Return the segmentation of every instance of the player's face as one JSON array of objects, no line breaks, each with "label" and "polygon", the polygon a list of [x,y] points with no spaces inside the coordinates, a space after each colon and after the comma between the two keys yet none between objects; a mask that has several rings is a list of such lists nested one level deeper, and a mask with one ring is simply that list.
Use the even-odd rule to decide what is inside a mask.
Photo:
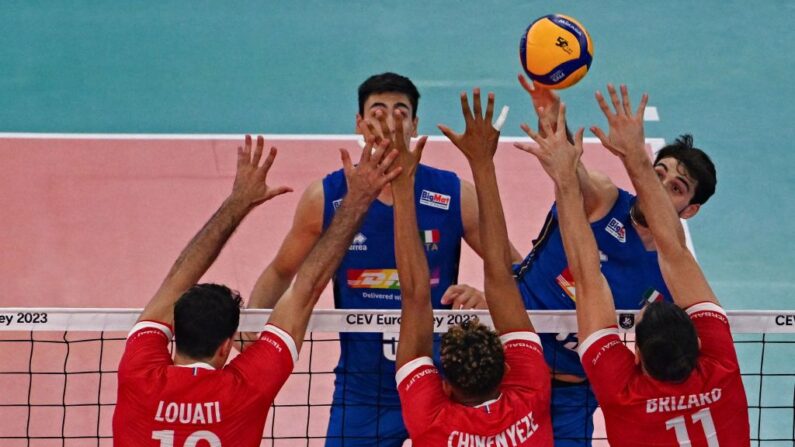
[{"label": "player's face", "polygon": [[395,131],[395,122],[393,114],[395,110],[400,110],[404,114],[403,127],[403,131],[408,143],[408,139],[417,135],[417,130],[418,118],[412,118],[413,110],[408,96],[401,93],[388,92],[384,93],[376,93],[369,96],[364,104],[364,116],[357,115],[357,122],[362,119],[371,123],[378,129],[380,129],[376,115],[378,111],[385,114],[390,131]]},{"label": "player's face", "polygon": [[695,193],[695,189],[697,185],[697,181],[689,175],[685,166],[675,158],[669,157],[660,160],[655,164],[654,168],[657,175],[669,196],[679,216],[684,219],[688,219],[696,214],[700,208],[700,204],[692,204],[690,203]]}]

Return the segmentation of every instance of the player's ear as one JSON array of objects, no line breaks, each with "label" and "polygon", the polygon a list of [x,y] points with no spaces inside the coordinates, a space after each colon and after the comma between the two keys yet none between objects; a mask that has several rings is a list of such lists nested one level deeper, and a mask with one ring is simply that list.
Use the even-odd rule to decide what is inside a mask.
[{"label": "player's ear", "polygon": [[635,343],[634,353],[635,355],[635,365],[641,365],[641,357],[639,348],[637,343]]},{"label": "player's ear", "polygon": [[234,345],[234,337],[230,337],[222,342],[217,350],[215,355],[215,359],[220,363],[220,366],[223,366],[228,358]]},{"label": "player's ear", "polygon": [[355,122],[355,130],[354,128],[355,134],[361,134],[361,131],[359,130],[359,126],[362,121],[363,121],[363,117],[359,114],[357,112]]},{"label": "player's ear", "polygon": [[684,208],[679,214],[679,217],[683,219],[688,219],[696,215],[700,209],[701,204],[690,204]]},{"label": "player's ear", "polygon": [[451,397],[452,393],[452,386],[446,380],[442,380],[442,389],[444,393],[448,398]]}]

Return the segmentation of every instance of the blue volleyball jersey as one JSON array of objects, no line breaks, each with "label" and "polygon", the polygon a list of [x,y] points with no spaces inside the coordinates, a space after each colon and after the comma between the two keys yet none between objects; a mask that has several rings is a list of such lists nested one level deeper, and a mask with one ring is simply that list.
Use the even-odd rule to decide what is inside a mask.
[{"label": "blue volleyball jersey", "polygon": [[[395,262],[393,208],[377,200],[369,208],[361,226],[333,278],[335,307],[339,309],[401,309],[399,281]],[[434,308],[442,308],[441,299],[447,288],[457,282],[458,268],[463,230],[460,205],[460,180],[454,173],[419,165],[415,179],[415,194],[418,229],[429,262],[432,304]],[[341,357],[336,369],[335,401],[345,396],[345,402],[364,401],[368,403],[399,404],[395,380],[396,334],[366,333],[341,333]],[[324,230],[328,227],[347,190],[343,170],[327,175],[323,181],[324,193]]]},{"label": "blue volleyball jersey", "polygon": [[[670,295],[660,272],[656,251],[647,251],[631,223],[630,210],[636,198],[628,192],[620,189],[615,204],[605,217],[591,224],[599,251],[602,272],[611,288],[616,309],[639,309],[649,296],[670,300]],[[533,310],[550,310],[575,309],[576,302],[575,285],[567,263],[558,223],[557,208],[553,205],[539,237],[534,243],[534,248],[521,264],[514,266],[516,279],[527,308]],[[585,376],[575,349],[578,343],[576,334],[540,334],[546,359],[555,372]]]}]

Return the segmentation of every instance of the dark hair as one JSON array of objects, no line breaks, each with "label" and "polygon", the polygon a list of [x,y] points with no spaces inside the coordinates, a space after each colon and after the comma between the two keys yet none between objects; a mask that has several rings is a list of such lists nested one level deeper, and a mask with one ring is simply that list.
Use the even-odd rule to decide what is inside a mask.
[{"label": "dark hair", "polygon": [[664,147],[658,152],[655,161],[655,165],[664,158],[674,158],[684,165],[688,173],[697,183],[693,197],[690,202],[692,204],[703,204],[714,194],[717,182],[715,166],[708,155],[702,150],[693,146],[693,137],[689,134],[684,134],[677,138],[674,143]]},{"label": "dark hair", "polygon": [[698,339],[694,325],[685,311],[672,303],[663,301],[658,301],[647,306],[640,321],[636,327],[636,341],[644,368],[649,375],[658,380],[668,382],[680,382],[686,380],[696,365],[699,353]]},{"label": "dark hair", "polygon": [[241,299],[239,294],[225,286],[216,284],[197,284],[185,292],[177,301],[174,308],[175,343],[177,351],[193,359],[203,359],[212,357],[223,341],[233,336],[239,326]]},{"label": "dark hair", "polygon": [[442,336],[441,343],[441,364],[446,380],[457,389],[469,397],[476,397],[483,396],[495,390],[501,382],[504,374],[505,364],[503,347],[498,335],[476,319],[452,327]]},{"label": "dark hair", "polygon": [[399,93],[404,94],[408,97],[412,107],[412,119],[416,118],[420,94],[413,82],[408,78],[392,72],[381,73],[370,77],[361,84],[358,89],[359,114],[364,116],[364,105],[367,100],[372,94],[385,93]]}]

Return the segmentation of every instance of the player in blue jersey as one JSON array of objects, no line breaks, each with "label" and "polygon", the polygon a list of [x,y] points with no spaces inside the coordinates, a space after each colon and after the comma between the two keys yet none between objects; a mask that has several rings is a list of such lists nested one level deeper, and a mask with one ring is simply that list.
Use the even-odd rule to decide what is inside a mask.
[{"label": "player in blue jersey", "polygon": [[[587,215],[599,248],[602,272],[610,285],[617,309],[639,309],[645,302],[663,299],[670,301],[671,296],[662,278],[653,239],[635,195],[620,189],[603,173],[587,169],[580,160],[577,170]],[[590,446],[593,429],[592,416],[597,404],[583,371],[576,350],[578,343],[577,334],[542,334],[545,356],[553,372],[552,413],[556,446]],[[574,309],[576,304],[575,284],[568,268],[557,219],[557,208],[553,205],[529,255],[515,267],[516,279],[528,309]],[[716,173],[713,163],[703,151],[694,147],[691,135],[684,135],[658,152],[654,162],[655,170],[680,218],[692,218],[715,191]],[[536,88],[520,74],[519,81],[531,97],[539,116],[545,115],[554,123],[560,106],[560,98],[552,90]],[[516,147],[529,152],[530,145],[517,142]],[[614,131],[604,138],[617,138]],[[525,124],[521,128],[529,134],[530,128]]]},{"label": "player in blue jersey", "polygon": [[[341,334],[341,354],[336,370],[335,387],[326,442],[326,446],[400,446],[408,436],[403,423],[395,379],[396,334]],[[418,222],[430,269],[432,302],[435,308],[472,308],[486,306],[481,292],[457,284],[458,264],[462,238],[479,254],[478,211],[474,186],[451,173],[420,164],[416,176],[416,202]],[[394,253],[392,199],[388,184],[370,208],[341,265],[334,275],[333,288],[336,308],[400,309],[400,293]],[[290,283],[300,263],[330,222],[346,191],[346,183],[343,171],[336,171],[310,185],[299,201],[292,226],[275,258],[254,285],[262,301],[252,304],[262,307],[272,307]],[[400,110],[408,119],[403,120],[403,132],[407,140],[417,135],[419,92],[408,78],[392,73],[384,73],[368,78],[359,88],[359,112],[356,118],[358,132],[363,133],[368,123],[381,133],[394,131],[394,110]],[[517,262],[521,257],[514,248],[513,255]]]}]

